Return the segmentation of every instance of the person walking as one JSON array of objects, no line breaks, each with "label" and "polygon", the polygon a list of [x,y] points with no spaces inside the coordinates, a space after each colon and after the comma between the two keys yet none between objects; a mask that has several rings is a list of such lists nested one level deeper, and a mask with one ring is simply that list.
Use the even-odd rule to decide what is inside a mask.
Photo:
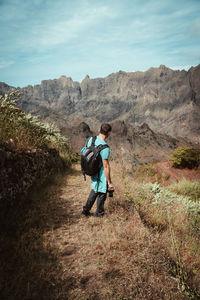
[{"label": "person walking", "polygon": [[[97,206],[96,211],[93,215],[96,217],[102,217],[104,214],[104,205],[106,198],[107,194],[107,190],[110,191],[114,191],[114,186],[111,180],[111,173],[109,161],[110,153],[110,148],[108,147],[100,151],[101,160],[100,165],[100,169],[99,174],[93,177],[91,177],[91,186],[92,188],[86,203],[83,207],[83,209],[82,213],[86,216],[90,215],[90,211],[97,198]],[[112,130],[112,128],[110,124],[105,123],[101,125],[99,134],[96,138],[95,143],[95,148],[99,145],[107,145],[106,140],[110,135]],[[87,143],[88,148],[92,143],[92,137],[90,137]]]}]

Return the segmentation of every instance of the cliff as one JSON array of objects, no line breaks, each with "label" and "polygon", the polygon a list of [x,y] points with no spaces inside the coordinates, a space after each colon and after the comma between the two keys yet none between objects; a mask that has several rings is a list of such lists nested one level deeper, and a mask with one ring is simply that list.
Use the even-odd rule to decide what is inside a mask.
[{"label": "cliff", "polygon": [[[200,65],[191,68],[187,71],[174,71],[162,65],[158,68],[151,68],[145,72],[131,72],[129,73],[121,71],[111,74],[104,78],[100,78],[90,79],[88,75],[81,83],[75,82],[70,78],[62,76],[58,79],[42,81],[40,85],[30,86],[18,89],[21,95],[20,100],[18,104],[26,111],[40,115],[42,120],[55,121],[59,127],[78,124],[84,120],[91,128],[97,128],[101,122],[110,122],[116,120],[123,120],[136,126],[146,123],[154,130],[175,136],[187,137],[200,143],[200,87],[199,83],[200,79]],[[5,83],[0,83],[0,95],[11,89]]]}]

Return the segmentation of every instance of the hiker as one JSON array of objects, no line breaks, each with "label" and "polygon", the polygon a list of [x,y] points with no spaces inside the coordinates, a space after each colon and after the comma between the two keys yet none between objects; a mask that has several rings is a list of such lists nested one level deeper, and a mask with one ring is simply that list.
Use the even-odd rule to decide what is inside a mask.
[{"label": "hiker", "polygon": [[[106,143],[105,140],[110,136],[112,128],[110,124],[105,123],[101,125],[101,126],[99,135],[96,138],[94,142],[95,148],[99,145],[106,145],[107,147],[100,151],[100,155],[101,159],[99,169],[100,167],[100,169],[99,173],[94,176],[91,177],[91,184],[92,188],[87,201],[85,205],[83,208],[82,214],[86,215],[86,216],[90,215],[90,211],[96,199],[97,199],[97,207],[96,211],[93,215],[96,217],[100,217],[104,215],[104,203],[106,199],[107,194],[107,190],[110,191],[114,191],[114,187],[111,180],[109,160],[110,153],[110,149]],[[91,136],[88,141],[86,146],[91,146],[93,138]]]}]

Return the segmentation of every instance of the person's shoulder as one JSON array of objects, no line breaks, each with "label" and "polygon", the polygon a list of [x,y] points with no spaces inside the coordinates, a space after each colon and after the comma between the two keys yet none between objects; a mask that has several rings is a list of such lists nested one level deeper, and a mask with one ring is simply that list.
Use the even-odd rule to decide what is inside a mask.
[{"label": "person's shoulder", "polygon": [[96,141],[99,146],[100,144],[103,145],[107,145],[107,144],[104,140],[100,139],[97,135],[97,137]]}]

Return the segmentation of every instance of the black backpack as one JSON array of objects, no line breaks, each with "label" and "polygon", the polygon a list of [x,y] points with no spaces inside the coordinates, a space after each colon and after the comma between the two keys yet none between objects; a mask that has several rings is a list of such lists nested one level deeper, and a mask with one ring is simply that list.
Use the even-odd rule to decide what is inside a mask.
[{"label": "black backpack", "polygon": [[81,169],[85,179],[86,181],[86,176],[84,175],[94,176],[98,174],[99,174],[100,169],[100,165],[101,161],[100,151],[110,146],[106,145],[98,145],[96,148],[95,145],[96,136],[94,137],[92,137],[92,141],[91,146],[88,147],[87,144],[89,140],[89,138],[87,142],[84,150],[81,154]]}]

